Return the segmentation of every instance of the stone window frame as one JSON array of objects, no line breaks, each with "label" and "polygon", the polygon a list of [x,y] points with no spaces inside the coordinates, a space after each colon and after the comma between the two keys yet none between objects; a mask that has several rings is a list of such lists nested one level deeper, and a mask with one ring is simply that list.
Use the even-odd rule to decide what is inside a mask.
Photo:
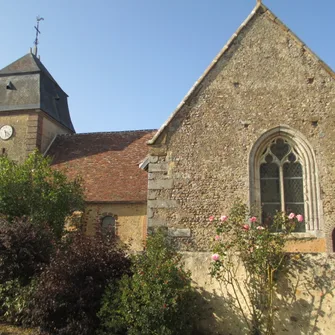
[{"label": "stone window frame", "polygon": [[314,151],[305,136],[296,130],[286,125],[281,125],[264,132],[257,140],[254,144],[249,155],[249,203],[251,208],[255,208],[258,212],[258,217],[261,217],[260,184],[260,166],[262,154],[270,142],[279,137],[287,141],[297,152],[300,158],[300,162],[303,168],[304,197],[305,211],[306,232],[296,232],[292,234],[298,237],[322,237],[321,229],[323,221],[322,207],[316,160]]},{"label": "stone window frame", "polygon": [[102,228],[103,220],[107,217],[114,217],[115,233],[113,237],[117,237],[118,235],[118,217],[117,215],[110,212],[104,212],[106,213],[102,213],[99,217],[99,221],[101,233],[103,234]]}]

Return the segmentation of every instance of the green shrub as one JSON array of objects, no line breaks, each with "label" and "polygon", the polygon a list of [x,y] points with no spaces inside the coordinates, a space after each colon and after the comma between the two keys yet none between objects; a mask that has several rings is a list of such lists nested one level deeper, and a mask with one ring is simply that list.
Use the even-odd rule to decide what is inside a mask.
[{"label": "green shrub", "polygon": [[44,157],[36,151],[29,155],[25,162],[18,164],[5,156],[0,156],[0,213],[6,216],[9,221],[16,217],[29,216],[35,224],[41,223],[43,224],[47,223],[54,233],[60,238],[62,234],[64,227],[65,218],[75,210],[83,208],[83,191],[79,180],[69,181],[63,172],[55,170],[50,167],[50,159]]},{"label": "green shrub", "polygon": [[29,284],[32,278],[40,273],[46,265],[50,263],[50,258],[54,250],[54,245],[53,236],[49,229],[40,225],[33,224],[31,220],[27,218],[20,219],[16,219],[9,223],[5,218],[0,218],[0,285],[8,281],[17,280],[22,287]]},{"label": "green shrub", "polygon": [[99,310],[102,296],[108,283],[120,279],[125,273],[129,272],[130,261],[126,256],[125,250],[121,249],[113,242],[105,239],[89,237],[78,233],[73,233],[52,260],[50,264],[40,276],[32,304],[32,316],[35,325],[40,327],[41,329],[54,335],[92,335],[100,324],[97,314]]},{"label": "green shrub", "polygon": [[16,219],[10,222],[1,217],[0,222],[0,315],[2,320],[11,323],[20,324],[28,321],[28,306],[34,286],[34,278],[40,274],[45,267],[49,264],[51,256],[54,250],[53,234],[46,228],[44,228],[40,225],[34,225],[28,218]]},{"label": "green shrub", "polygon": [[184,272],[180,256],[170,245],[162,233],[158,233],[147,239],[147,247],[144,253],[134,256],[132,268],[132,276],[126,275],[116,284],[115,282],[110,284],[104,296],[102,307],[99,313],[102,326],[99,334],[158,335],[186,335],[191,333],[195,314],[195,293],[191,286],[190,272]]},{"label": "green shrub", "polygon": [[25,324],[30,324],[30,303],[33,296],[36,284],[36,280],[33,280],[28,284],[24,286],[17,279],[15,280],[8,281],[3,284],[0,284],[0,291],[1,309],[2,315],[1,319],[8,323],[20,325]]}]

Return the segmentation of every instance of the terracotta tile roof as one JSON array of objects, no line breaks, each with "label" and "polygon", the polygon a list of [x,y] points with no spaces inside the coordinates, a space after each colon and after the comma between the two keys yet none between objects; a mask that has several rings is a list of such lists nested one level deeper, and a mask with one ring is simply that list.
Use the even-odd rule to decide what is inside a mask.
[{"label": "terracotta tile roof", "polygon": [[53,158],[52,165],[56,168],[62,170],[71,178],[79,175],[83,178],[86,197],[86,201],[97,202],[142,202],[147,200],[147,173],[139,168],[139,164],[146,156],[148,152],[148,148],[146,142],[151,139],[156,131],[154,130],[139,130],[137,131],[127,131],[103,133],[94,133],[67,135],[58,135],[55,139],[48,151],[47,155]]}]

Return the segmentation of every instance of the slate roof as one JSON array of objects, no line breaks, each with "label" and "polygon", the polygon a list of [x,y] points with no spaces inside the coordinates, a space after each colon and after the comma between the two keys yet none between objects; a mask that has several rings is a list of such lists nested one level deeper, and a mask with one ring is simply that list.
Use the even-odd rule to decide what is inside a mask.
[{"label": "slate roof", "polygon": [[[33,53],[29,53],[0,70],[0,111],[28,110],[29,109],[41,109],[51,117],[73,132],[74,128],[70,117],[67,100],[67,95],[58,84],[38,58]],[[10,81],[13,86],[13,90],[5,88]]]},{"label": "slate roof", "polygon": [[38,57],[37,57],[32,53],[28,53],[19,59],[13,62],[4,68],[0,70],[0,76],[3,75],[9,75],[29,73],[42,72],[46,74],[49,78],[50,79],[57,84],[57,83],[42,63]]},{"label": "slate roof", "polygon": [[145,202],[147,199],[147,173],[138,167],[142,160],[143,161],[148,153],[148,147],[146,143],[154,134],[157,130],[138,130],[134,131],[127,131],[100,133],[94,133],[67,135],[58,135],[53,142],[48,150],[47,155],[53,158],[52,164],[54,168],[64,171],[71,178],[78,176],[82,176],[85,189],[86,201],[91,202]]}]

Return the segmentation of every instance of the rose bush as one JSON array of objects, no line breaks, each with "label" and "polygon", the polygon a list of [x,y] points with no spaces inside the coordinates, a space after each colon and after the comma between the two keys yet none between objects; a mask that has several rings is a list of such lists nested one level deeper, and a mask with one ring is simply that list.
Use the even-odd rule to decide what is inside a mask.
[{"label": "rose bush", "polygon": [[[247,207],[238,201],[233,207],[228,217],[224,216],[226,220],[216,219],[212,215],[210,220],[216,227],[217,234],[214,239],[211,272],[212,276],[232,290],[235,300],[249,330],[249,334],[274,334],[273,324],[274,316],[273,300],[276,284],[275,279],[276,275],[285,265],[285,240],[294,230],[298,222],[303,222],[303,215],[291,213],[287,216],[283,213],[277,213],[274,218],[271,227],[266,227],[259,223],[257,217],[249,215]],[[240,265],[244,266],[246,277],[242,281],[236,274]]]}]

